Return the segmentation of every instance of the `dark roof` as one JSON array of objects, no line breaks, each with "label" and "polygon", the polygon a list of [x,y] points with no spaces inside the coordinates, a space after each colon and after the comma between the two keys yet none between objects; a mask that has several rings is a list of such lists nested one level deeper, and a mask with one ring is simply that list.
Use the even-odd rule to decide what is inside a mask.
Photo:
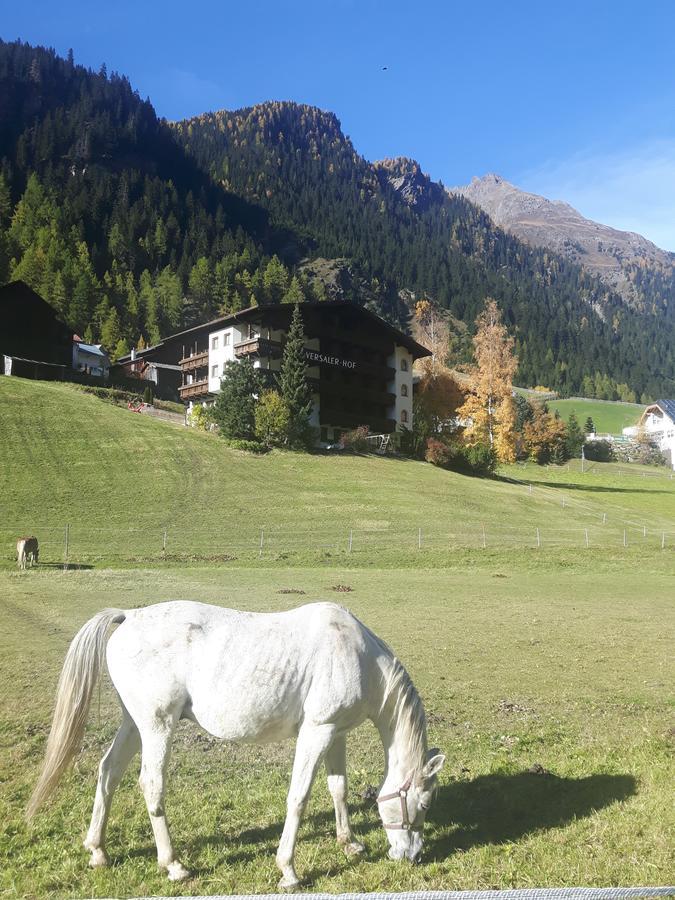
[{"label": "dark roof", "polygon": [[[397,344],[405,347],[417,358],[431,355],[431,351],[400,330],[369,310],[351,302],[343,301],[319,301],[305,302],[300,305],[301,309],[325,309],[348,308],[365,317],[387,331]],[[248,308],[229,315],[217,318],[166,337],[157,344],[136,353],[137,357],[166,345],[167,342],[171,341],[204,331],[211,331],[217,328],[239,321],[254,319],[261,313],[288,309],[290,315],[293,308],[291,304],[267,304]],[[131,358],[131,354],[119,358],[118,362],[128,362]]]},{"label": "dark roof", "polygon": [[0,351],[10,356],[72,366],[72,343],[73,329],[59,319],[57,311],[50,304],[23,281],[17,280],[0,287]]},{"label": "dark roof", "polygon": [[675,400],[671,399],[660,399],[649,405],[647,409],[657,406],[675,423]]}]

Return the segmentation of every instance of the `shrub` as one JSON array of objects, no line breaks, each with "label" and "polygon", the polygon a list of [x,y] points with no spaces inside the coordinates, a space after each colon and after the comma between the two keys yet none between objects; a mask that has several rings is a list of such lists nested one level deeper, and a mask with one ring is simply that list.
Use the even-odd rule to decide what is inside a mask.
[{"label": "shrub", "polygon": [[281,446],[287,443],[289,434],[289,427],[290,417],[288,407],[279,393],[275,390],[266,390],[262,394],[255,408],[255,433],[257,438],[268,447]]},{"label": "shrub", "polygon": [[241,439],[225,439],[225,442],[228,447],[232,449],[255,453],[263,453],[267,452],[268,448],[258,441]]},{"label": "shrub", "polygon": [[202,431],[211,431],[214,424],[213,417],[210,409],[201,405],[198,405],[193,407],[187,418],[188,425]]},{"label": "shrub", "polygon": [[584,455],[587,460],[599,462],[609,462],[614,460],[615,456],[613,447],[611,442],[604,440],[595,440],[591,441],[586,441],[584,445]]},{"label": "shrub", "polygon": [[367,452],[369,448],[368,436],[369,432],[368,426],[362,425],[350,431],[342,434],[339,441],[341,449],[349,450],[353,452]]},{"label": "shrub", "polygon": [[425,460],[431,464],[443,467],[447,467],[452,457],[452,452],[449,446],[437,439],[430,437],[426,443]]},{"label": "shrub", "polygon": [[493,475],[497,468],[497,459],[493,448],[486,444],[478,443],[468,447],[460,447],[459,452],[453,459],[459,469],[478,475]]},{"label": "shrub", "polygon": [[153,393],[151,385],[147,384],[144,390],[143,395],[143,399],[145,404],[152,405],[153,403]]}]

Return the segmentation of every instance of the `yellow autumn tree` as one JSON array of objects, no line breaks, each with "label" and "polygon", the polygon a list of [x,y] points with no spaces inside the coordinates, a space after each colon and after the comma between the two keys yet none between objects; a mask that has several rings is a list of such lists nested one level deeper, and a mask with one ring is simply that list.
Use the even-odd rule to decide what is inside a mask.
[{"label": "yellow autumn tree", "polygon": [[495,300],[487,297],[484,310],[476,320],[477,330],[473,339],[475,363],[472,372],[467,398],[458,411],[458,416],[467,421],[465,440],[470,445],[485,443],[492,447],[498,459],[503,462],[515,461],[515,436],[516,412],[512,394],[513,387],[512,382],[518,363],[514,350],[514,341],[502,322],[501,313]]},{"label": "yellow autumn tree", "polygon": [[415,304],[412,325],[413,335],[417,341],[431,351],[431,356],[422,358],[416,362],[416,369],[421,375],[435,378],[446,371],[446,363],[449,347],[449,330],[448,321],[428,299],[422,299]]}]

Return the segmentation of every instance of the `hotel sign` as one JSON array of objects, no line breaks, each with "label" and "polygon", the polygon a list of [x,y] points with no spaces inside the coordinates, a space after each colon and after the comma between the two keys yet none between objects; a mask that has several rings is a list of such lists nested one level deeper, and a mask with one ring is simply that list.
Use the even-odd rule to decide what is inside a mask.
[{"label": "hotel sign", "polygon": [[356,361],[346,359],[339,357],[330,355],[306,348],[304,348],[305,357],[309,365],[317,365],[324,364],[352,370],[356,369]]}]

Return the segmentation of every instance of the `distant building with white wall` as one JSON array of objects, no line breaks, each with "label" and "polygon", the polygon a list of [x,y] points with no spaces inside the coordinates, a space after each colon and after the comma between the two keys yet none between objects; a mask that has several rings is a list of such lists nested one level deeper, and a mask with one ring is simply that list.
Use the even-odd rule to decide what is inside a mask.
[{"label": "distant building with white wall", "polygon": [[[337,441],[342,433],[361,425],[367,425],[372,433],[388,434],[396,430],[411,429],[413,422],[413,363],[418,358],[430,355],[429,351],[412,338],[368,310],[346,301],[301,303],[308,378],[313,395],[311,422],[319,431],[321,444]],[[162,347],[171,349],[182,372],[182,382],[178,389],[180,397],[188,404],[214,401],[227,363],[250,358],[255,367],[268,374],[271,384],[280,370],[283,350],[293,310],[292,306],[284,304],[248,308],[163,339]]]},{"label": "distant building with white wall", "polygon": [[97,377],[107,379],[110,367],[110,360],[107,353],[100,344],[90,344],[77,340],[73,340],[73,359],[72,366],[74,370]]},{"label": "distant building with white wall", "polygon": [[623,434],[628,437],[635,438],[642,432],[648,440],[658,447],[675,470],[675,400],[669,399],[667,400],[658,400],[645,409],[637,425],[623,429]]}]

